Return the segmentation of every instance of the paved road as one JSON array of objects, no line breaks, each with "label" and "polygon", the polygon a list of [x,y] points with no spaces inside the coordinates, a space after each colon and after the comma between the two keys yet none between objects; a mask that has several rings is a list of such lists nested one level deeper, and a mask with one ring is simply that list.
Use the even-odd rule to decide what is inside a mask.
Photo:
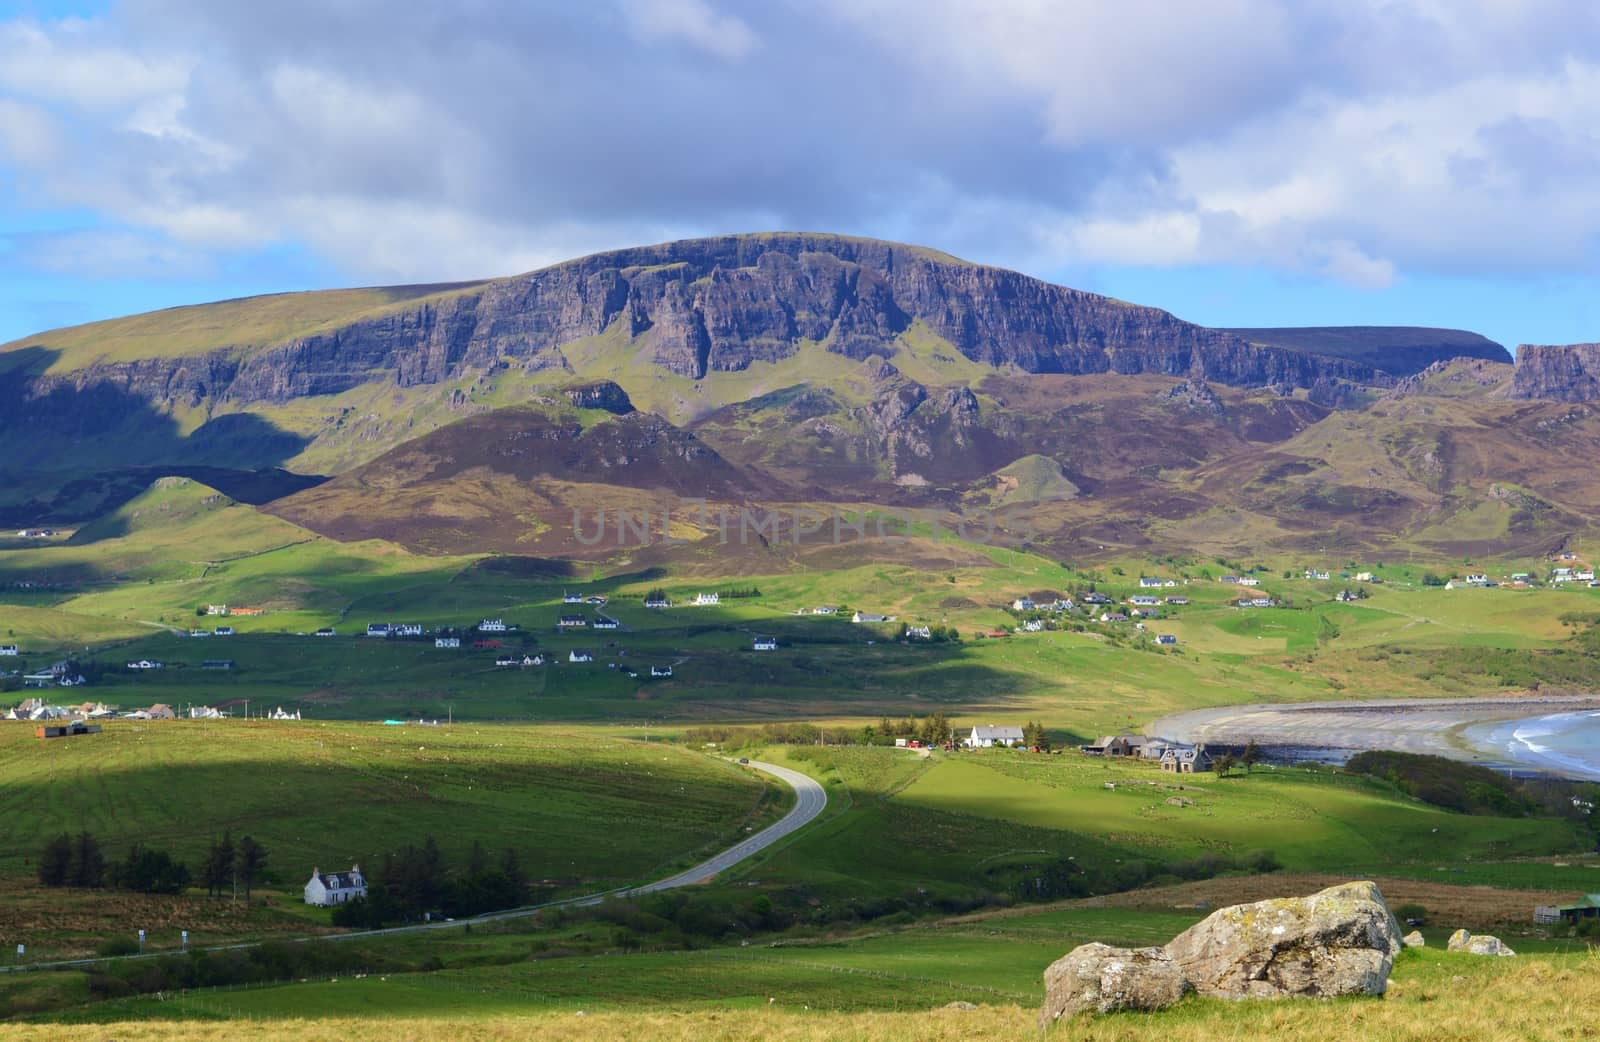
[{"label": "paved road", "polygon": [[[790,835],[813,820],[825,809],[827,802],[826,790],[810,777],[785,767],[752,761],[747,766],[771,775],[791,786],[796,791],[796,804],[782,819],[752,836],[685,871],[664,879],[637,887],[625,887],[469,918],[380,929],[291,939],[301,941],[316,939],[338,941],[459,928],[469,924],[496,922],[529,917],[549,908],[595,905],[609,897],[658,892],[703,883]],[[83,959],[0,966],[0,972],[60,968],[81,967],[112,960],[104,958]],[[198,950],[223,951],[253,948],[262,942],[245,942],[234,944],[209,946]],[[171,949],[120,958],[128,959],[153,958],[174,954]]]}]

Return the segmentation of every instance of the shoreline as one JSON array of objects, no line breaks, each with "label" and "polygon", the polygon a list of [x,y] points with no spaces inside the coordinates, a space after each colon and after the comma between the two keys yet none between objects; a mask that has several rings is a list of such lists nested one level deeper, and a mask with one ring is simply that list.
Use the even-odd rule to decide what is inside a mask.
[{"label": "shoreline", "polygon": [[1541,695],[1483,699],[1460,698],[1406,699],[1239,705],[1190,711],[1158,719],[1145,728],[1145,733],[1187,743],[1242,744],[1253,741],[1272,759],[1340,764],[1362,751],[1394,751],[1440,756],[1523,776],[1542,776],[1581,781],[1600,781],[1600,765],[1589,771],[1554,764],[1530,750],[1525,757],[1487,740],[1488,732],[1507,723],[1578,712],[1600,712],[1600,695]]}]

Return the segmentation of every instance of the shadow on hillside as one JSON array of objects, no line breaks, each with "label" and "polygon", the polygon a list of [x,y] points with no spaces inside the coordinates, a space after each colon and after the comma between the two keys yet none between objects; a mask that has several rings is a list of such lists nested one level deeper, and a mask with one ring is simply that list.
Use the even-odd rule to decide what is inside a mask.
[{"label": "shadow on hillside", "polygon": [[[294,475],[280,466],[305,448],[310,439],[247,413],[215,417],[185,435],[174,417],[156,407],[156,398],[130,390],[129,385],[155,378],[136,363],[91,376],[93,371],[59,375],[44,375],[60,352],[35,346],[7,353],[0,390],[0,526],[58,525],[81,522],[117,509],[161,476],[185,476],[201,481],[242,502],[258,504],[321,482],[321,477]],[[198,396],[206,391],[204,379],[180,371],[160,391],[176,406],[181,395]]]}]

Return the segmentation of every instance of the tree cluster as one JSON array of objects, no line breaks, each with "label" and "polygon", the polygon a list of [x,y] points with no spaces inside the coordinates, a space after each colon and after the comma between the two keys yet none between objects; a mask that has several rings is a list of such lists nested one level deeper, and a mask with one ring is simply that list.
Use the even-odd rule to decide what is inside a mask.
[{"label": "tree cluster", "polygon": [[452,873],[435,839],[430,834],[419,847],[413,843],[388,855],[369,881],[367,896],[336,907],[332,916],[334,925],[361,928],[378,928],[391,923],[415,921],[435,912],[450,917],[467,917],[521,906],[527,902],[528,882],[514,848],[507,847],[493,864],[480,843],[475,841],[465,865]]},{"label": "tree cluster", "polygon": [[[134,843],[122,860],[108,863],[98,840],[86,831],[73,836],[64,832],[46,842],[39,858],[37,873],[41,885],[55,887],[97,888],[104,886],[144,893],[179,894],[194,880],[189,866],[166,851]],[[235,847],[229,833],[210,845],[202,867],[200,881],[214,897],[237,882],[244,885],[247,900],[252,886],[266,871],[266,849],[247,835]]]}]

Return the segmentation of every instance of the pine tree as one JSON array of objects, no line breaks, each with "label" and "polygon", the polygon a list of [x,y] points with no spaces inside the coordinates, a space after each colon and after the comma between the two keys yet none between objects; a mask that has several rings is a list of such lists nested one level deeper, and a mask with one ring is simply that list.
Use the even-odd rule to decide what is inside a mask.
[{"label": "pine tree", "polygon": [[67,885],[73,853],[73,841],[67,833],[63,833],[48,841],[42,851],[38,863],[38,880],[44,886],[59,887]]},{"label": "pine tree", "polygon": [[239,880],[244,885],[246,901],[250,899],[253,885],[261,876],[266,867],[267,857],[267,850],[250,836],[246,834],[239,843],[236,859],[236,869]]},{"label": "pine tree", "polygon": [[86,831],[80,831],[74,843],[68,881],[67,885],[84,888],[96,888],[103,885],[105,874],[105,861],[103,853],[97,840]]}]

